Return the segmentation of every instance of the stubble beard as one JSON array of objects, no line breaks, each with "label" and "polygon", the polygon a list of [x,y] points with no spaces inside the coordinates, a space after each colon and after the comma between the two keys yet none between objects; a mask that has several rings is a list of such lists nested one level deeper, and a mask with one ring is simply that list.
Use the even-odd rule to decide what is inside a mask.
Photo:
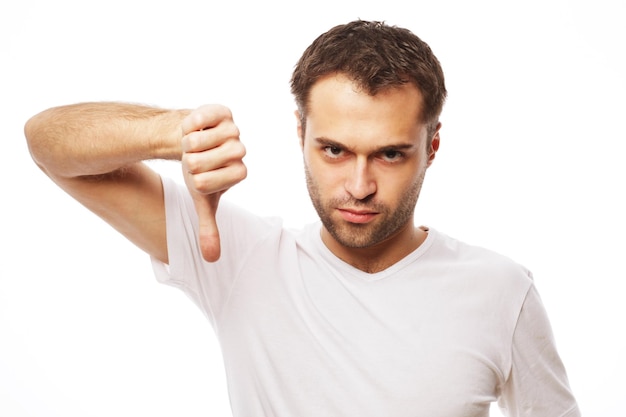
[{"label": "stubble beard", "polygon": [[[408,190],[404,193],[404,197],[399,201],[399,205],[394,209],[380,202],[373,201],[372,196],[362,200],[355,199],[349,196],[343,199],[337,199],[323,200],[317,183],[311,175],[305,163],[305,172],[307,188],[313,205],[324,227],[337,242],[346,247],[353,248],[364,248],[371,247],[384,241],[395,234],[409,222],[413,223],[413,214],[422,186],[426,171],[422,172]],[[335,221],[332,217],[332,213],[339,207],[350,207],[370,210],[378,213],[378,217],[383,220],[362,224],[350,223],[343,221]]]}]

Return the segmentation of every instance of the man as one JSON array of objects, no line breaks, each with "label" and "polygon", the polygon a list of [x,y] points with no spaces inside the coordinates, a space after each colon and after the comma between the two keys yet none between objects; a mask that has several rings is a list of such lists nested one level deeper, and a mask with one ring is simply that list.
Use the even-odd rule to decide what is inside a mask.
[{"label": "man", "polygon": [[[225,191],[246,177],[245,151],[229,110],[216,105],[190,110],[166,110],[120,103],[86,103],[48,109],[27,122],[25,130],[34,160],[57,184],[152,256],[157,280],[183,289],[210,319],[222,347],[234,416],[488,416],[490,402],[497,401],[509,416],[580,416],[554,344],[549,324],[529,271],[502,256],[455,240],[429,227],[414,227],[413,214],[427,168],[432,164],[439,146],[440,116],[446,95],[443,73],[430,48],[410,31],[376,22],[356,21],[332,29],[315,40],[299,60],[291,80],[297,106],[296,117],[309,193],[321,221],[294,232],[282,228],[280,221],[260,218],[220,198]],[[181,159],[186,188],[150,170],[142,161],[156,159]]]}]

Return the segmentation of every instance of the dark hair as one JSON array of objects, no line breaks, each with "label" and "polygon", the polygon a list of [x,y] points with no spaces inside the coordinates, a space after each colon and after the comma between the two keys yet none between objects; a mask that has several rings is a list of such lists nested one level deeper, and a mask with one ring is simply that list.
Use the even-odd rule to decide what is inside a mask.
[{"label": "dark hair", "polygon": [[383,22],[358,20],[342,25],[336,26],[320,36],[306,49],[296,65],[291,80],[291,89],[302,118],[302,126],[304,130],[310,91],[315,82],[324,76],[334,73],[342,73],[358,84],[360,88],[372,95],[384,89],[409,83],[415,84],[422,94],[424,102],[422,121],[429,125],[429,130],[436,126],[447,94],[441,65],[429,46],[410,31],[406,29],[388,25]]}]

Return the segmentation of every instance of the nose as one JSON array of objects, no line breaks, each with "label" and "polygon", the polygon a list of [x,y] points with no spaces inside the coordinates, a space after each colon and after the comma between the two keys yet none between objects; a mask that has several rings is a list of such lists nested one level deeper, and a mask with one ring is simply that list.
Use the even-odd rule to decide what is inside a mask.
[{"label": "nose", "polygon": [[355,162],[349,175],[345,183],[345,189],[352,197],[358,200],[362,200],[374,194],[377,190],[376,183],[372,174],[370,165],[367,157],[356,158]]}]

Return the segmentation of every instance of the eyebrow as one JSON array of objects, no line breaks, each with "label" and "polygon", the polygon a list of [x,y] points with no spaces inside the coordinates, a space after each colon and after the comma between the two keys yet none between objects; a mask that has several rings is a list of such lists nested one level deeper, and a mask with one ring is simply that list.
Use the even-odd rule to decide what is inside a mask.
[{"label": "eyebrow", "polygon": [[[399,143],[395,144],[389,144],[376,149],[372,153],[376,153],[394,150],[400,151],[401,150],[409,150],[415,148],[415,144],[409,143]],[[324,137],[317,137],[313,139],[320,145],[331,146],[339,148],[348,150],[349,152],[354,150],[344,144],[328,138]]]}]

